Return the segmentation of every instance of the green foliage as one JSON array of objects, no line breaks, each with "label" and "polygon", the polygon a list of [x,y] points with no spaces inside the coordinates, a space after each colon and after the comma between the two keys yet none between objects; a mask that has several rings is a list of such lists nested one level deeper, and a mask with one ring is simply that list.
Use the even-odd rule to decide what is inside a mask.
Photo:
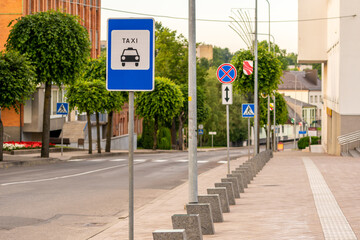
[{"label": "green foliage", "polygon": [[163,149],[167,150],[171,149],[171,133],[169,129],[165,127],[161,127],[163,128],[160,128],[158,136],[159,141],[159,145],[158,147],[159,149]]},{"label": "green foliage", "polygon": [[[280,82],[280,78],[282,74],[281,64],[279,60],[275,57],[273,53],[269,52],[262,47],[258,49],[258,89],[260,93],[264,93],[268,94],[277,89]],[[254,60],[254,56],[250,50],[244,50],[236,53],[231,62],[236,68],[238,73],[237,78],[233,84],[235,89],[239,91],[244,94],[247,93],[254,93],[254,74],[248,75],[243,74],[243,60]]]},{"label": "green foliage", "polygon": [[[277,59],[278,59],[281,64],[281,68],[282,70],[286,70],[288,67],[289,63],[286,57],[287,56],[286,51],[285,49],[279,49],[281,48],[277,45],[273,43],[271,43],[270,46],[270,50],[273,54],[274,52]],[[264,41],[259,42],[258,46],[260,47],[258,48],[264,48],[262,49],[268,50],[268,43],[265,39]]]},{"label": "green foliage", "polygon": [[[286,123],[288,119],[288,113],[286,105],[286,102],[282,95],[278,93],[275,93],[276,99],[276,104],[275,109],[276,107],[276,123],[281,125]],[[263,126],[267,124],[267,98],[260,98],[260,126]],[[273,111],[270,111],[270,116],[271,122],[273,125]],[[273,104],[273,99],[272,96],[270,102],[272,102]]]},{"label": "green foliage", "polygon": [[229,63],[231,60],[233,56],[233,54],[231,54],[228,48],[222,48],[214,46],[213,49],[213,59],[211,65],[212,66],[216,68],[218,68],[221,64],[225,63]]},{"label": "green foliage", "polygon": [[105,82],[101,80],[97,79],[84,79],[82,78],[77,80],[74,84],[70,85],[66,88],[66,97],[71,109],[77,107],[80,112],[104,112],[106,107],[108,91],[106,89]]},{"label": "green foliage", "polygon": [[154,125],[154,121],[151,119],[144,119],[143,122],[143,131],[140,142],[140,146],[144,148],[145,149],[152,149],[153,145],[153,139]]},{"label": "green foliage", "polygon": [[294,53],[290,53],[286,55],[286,59],[288,63],[288,65],[294,65],[296,69],[297,67],[297,59],[298,55]]},{"label": "green foliage", "polygon": [[322,67],[321,63],[315,63],[317,64],[312,64],[312,68],[317,70],[319,80],[320,78],[321,80],[322,71]]},{"label": "green foliage", "polygon": [[[300,138],[298,142],[298,148],[300,149],[304,149],[309,146],[309,136],[301,138]],[[319,144],[319,140],[321,140],[321,137],[312,136],[311,139],[311,145],[315,145]]]},{"label": "green foliage", "polygon": [[10,51],[6,52],[0,52],[0,109],[5,108],[9,109],[13,107],[17,112],[19,109],[21,104],[24,104],[27,99],[35,92],[35,72],[34,68],[29,60],[25,56],[18,53],[14,51]]},{"label": "green foliage", "polygon": [[84,65],[90,53],[90,43],[87,30],[79,23],[79,18],[72,15],[51,10],[47,12],[40,12],[30,15],[24,16],[18,19],[11,29],[6,45],[7,49],[13,49],[27,55],[36,68],[37,82],[42,83],[49,81],[58,85],[72,83],[76,78],[81,69]]},{"label": "green foliage", "polygon": [[[208,105],[206,100],[205,89],[201,87],[197,86],[197,121],[198,123],[202,123],[208,118],[209,114],[210,106]],[[187,95],[188,97],[188,85],[182,85],[181,88],[182,93],[184,97],[184,104],[182,110],[184,112],[183,116],[184,116],[185,123],[188,115],[188,102],[186,98]]]},{"label": "green foliage", "polygon": [[179,87],[173,82],[170,79],[157,77],[155,80],[155,87],[154,91],[145,92],[141,92],[137,94],[135,101],[136,109],[136,113],[140,116],[146,119],[157,119],[162,122],[170,122],[180,111],[183,105],[184,99],[181,91]]}]

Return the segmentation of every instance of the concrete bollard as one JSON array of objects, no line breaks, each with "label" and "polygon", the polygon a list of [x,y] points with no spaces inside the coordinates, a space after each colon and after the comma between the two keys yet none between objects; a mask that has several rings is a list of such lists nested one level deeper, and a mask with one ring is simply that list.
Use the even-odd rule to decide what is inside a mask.
[{"label": "concrete bollard", "polygon": [[247,167],[241,166],[237,168],[236,167],[236,171],[241,171],[246,177],[247,184],[250,184],[251,183],[252,175],[251,170]]},{"label": "concrete bollard", "polygon": [[240,193],[238,183],[238,181],[236,177],[231,177],[229,178],[223,178],[222,177],[221,182],[231,182],[233,187],[234,195],[235,198],[240,198]]},{"label": "concrete bollard", "polygon": [[248,187],[247,185],[248,179],[247,181],[247,176],[244,172],[239,170],[234,170],[236,171],[232,171],[232,174],[240,174],[242,178],[242,183],[244,187],[244,189]]},{"label": "concrete bollard", "polygon": [[224,182],[220,183],[214,183],[215,187],[224,187],[226,188],[228,197],[229,205],[234,205],[236,204],[234,194],[233,186],[231,182]]},{"label": "concrete bollard", "polygon": [[238,181],[239,192],[242,193],[244,193],[244,188],[243,183],[242,176],[241,174],[237,174],[233,173],[234,174],[227,174],[228,179],[230,177],[236,177]]},{"label": "concrete bollard", "polygon": [[215,223],[219,222],[223,222],[223,216],[220,201],[219,195],[217,194],[211,194],[207,195],[199,195],[198,198],[198,202],[201,203],[209,203],[211,208],[212,216],[214,224]]},{"label": "concrete bollard", "polygon": [[200,219],[201,229],[203,235],[211,235],[215,234],[215,231],[213,223],[212,214],[211,208],[209,203],[198,203],[196,204],[187,204],[186,206],[187,214],[199,214]]},{"label": "concrete bollard", "polygon": [[186,236],[185,229],[173,229],[171,230],[157,230],[153,232],[153,240],[187,240]]},{"label": "concrete bollard", "polygon": [[174,229],[185,229],[187,240],[203,240],[203,238],[201,230],[200,218],[199,214],[189,214],[191,215],[185,214],[176,214],[172,216],[172,224]]},{"label": "concrete bollard", "polygon": [[208,194],[218,194],[220,199],[221,207],[223,213],[227,213],[230,212],[229,204],[228,200],[227,191],[225,187],[220,187],[222,188],[208,188],[207,191]]}]

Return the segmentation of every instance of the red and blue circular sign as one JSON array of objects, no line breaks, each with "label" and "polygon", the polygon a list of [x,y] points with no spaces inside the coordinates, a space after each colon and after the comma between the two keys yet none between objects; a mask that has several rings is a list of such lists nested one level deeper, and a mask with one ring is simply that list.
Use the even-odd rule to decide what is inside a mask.
[{"label": "red and blue circular sign", "polygon": [[220,82],[225,84],[229,84],[233,82],[236,79],[237,73],[236,69],[233,65],[228,63],[223,63],[225,64],[220,65],[217,70],[217,77]]}]

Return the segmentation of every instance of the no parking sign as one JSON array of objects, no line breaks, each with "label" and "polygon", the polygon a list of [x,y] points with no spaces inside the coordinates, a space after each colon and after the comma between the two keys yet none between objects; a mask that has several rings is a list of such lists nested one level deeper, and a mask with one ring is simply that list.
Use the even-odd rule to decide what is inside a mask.
[{"label": "no parking sign", "polygon": [[236,69],[233,65],[228,63],[223,63],[225,64],[220,65],[217,70],[217,77],[220,82],[225,84],[229,84],[233,82],[236,79],[237,73]]}]

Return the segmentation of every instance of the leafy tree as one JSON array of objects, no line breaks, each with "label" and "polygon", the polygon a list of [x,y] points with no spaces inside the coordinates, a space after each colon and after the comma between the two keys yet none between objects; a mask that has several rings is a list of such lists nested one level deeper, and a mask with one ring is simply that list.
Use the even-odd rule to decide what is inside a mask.
[{"label": "leafy tree", "polygon": [[[287,57],[286,49],[280,49],[280,48],[277,44],[271,43],[270,44],[270,51],[274,53],[275,53],[276,58],[278,59],[281,64],[281,69],[283,70],[287,70],[288,68],[289,63]],[[258,43],[259,48],[263,48],[267,50],[268,50],[268,42],[265,40],[262,41]]]},{"label": "leafy tree", "polygon": [[[288,113],[286,105],[286,102],[282,95],[276,92],[275,95],[275,101],[276,107],[275,105],[276,113],[276,124],[280,124],[281,125],[286,123],[288,119]],[[260,98],[260,113],[261,111],[260,120],[260,125],[263,126],[267,124],[267,98]],[[271,124],[273,124],[273,111],[270,111],[270,116]],[[271,100],[272,102],[272,98],[271,96]]]},{"label": "leafy tree", "polygon": [[[127,98],[127,92],[108,91],[103,97],[107,99],[105,101],[106,105],[104,107],[108,114],[108,121],[106,133],[106,144],[105,151],[110,153],[111,147],[111,143],[113,115],[114,111],[120,111]],[[91,81],[95,79],[99,79],[103,81],[105,85],[106,79],[106,59],[105,55],[101,55],[98,59],[90,59],[87,66],[84,71],[83,78]],[[101,153],[100,136],[99,112],[96,112],[97,135],[98,147],[98,152]]]},{"label": "leafy tree", "polygon": [[68,101],[71,109],[77,107],[80,112],[86,112],[87,114],[88,135],[89,145],[89,154],[92,154],[92,143],[91,122],[90,117],[92,112],[104,112],[106,104],[108,91],[106,89],[105,82],[100,79],[93,79],[91,80],[82,78],[77,80],[74,84],[68,86],[66,89],[67,90],[66,95]]},{"label": "leafy tree", "polygon": [[29,60],[24,56],[14,51],[9,51],[7,52],[0,52],[0,120],[0,161],[4,160],[3,159],[3,131],[4,133],[3,124],[1,118],[1,110],[14,108],[17,113],[20,109],[20,108],[36,89],[34,83],[35,73],[34,68]]},{"label": "leafy tree", "polygon": [[80,24],[80,19],[72,15],[51,10],[47,12],[41,12],[19,18],[13,26],[9,35],[6,46],[8,50],[14,49],[23,54],[26,54],[33,63],[36,69],[37,78],[36,83],[45,83],[44,113],[43,116],[43,128],[41,157],[49,157],[50,118],[51,83],[59,85],[73,83],[81,70],[90,54],[90,43],[87,30]]},{"label": "leafy tree", "polygon": [[138,94],[135,100],[136,109],[136,113],[140,116],[146,119],[154,119],[154,131],[153,135],[154,141],[153,149],[157,149],[157,133],[159,126],[159,122],[169,122],[179,113],[184,101],[183,96],[179,87],[173,82],[170,79],[157,77],[155,80],[155,87],[154,91],[148,92],[142,92]]},{"label": "leafy tree", "polygon": [[233,54],[231,54],[228,48],[224,48],[216,47],[217,46],[213,47],[213,58],[211,66],[213,66],[216,68],[220,66],[221,64],[225,63],[229,63],[231,60],[233,56]]},{"label": "leafy tree", "polygon": [[290,53],[286,55],[286,59],[288,63],[288,65],[294,65],[296,69],[297,67],[297,59],[298,55],[294,53]]}]

